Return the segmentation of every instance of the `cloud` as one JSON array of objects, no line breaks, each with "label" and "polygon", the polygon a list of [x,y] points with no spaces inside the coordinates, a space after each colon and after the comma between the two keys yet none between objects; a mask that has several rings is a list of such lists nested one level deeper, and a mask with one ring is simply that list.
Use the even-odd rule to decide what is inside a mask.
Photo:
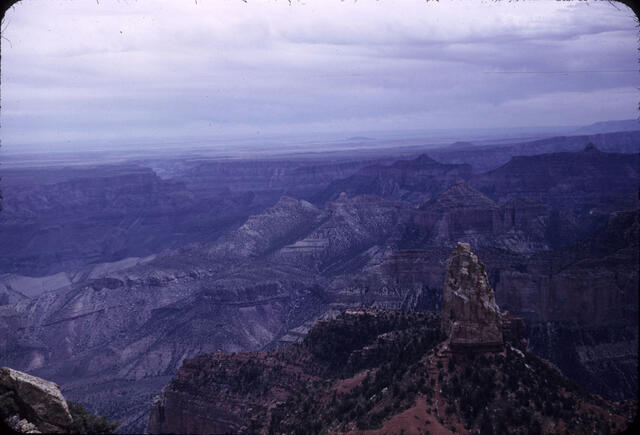
[{"label": "cloud", "polygon": [[636,104],[637,62],[635,18],[629,9],[604,3],[560,2],[522,2],[324,1],[253,1],[227,0],[188,2],[137,0],[52,2],[44,0],[23,0],[8,12],[4,22],[2,68],[2,141],[8,147],[34,143],[106,140],[125,142],[142,137],[159,141],[182,137],[213,138],[228,135],[276,134],[449,127],[506,127],[514,125],[585,124],[600,120],[635,117]]}]

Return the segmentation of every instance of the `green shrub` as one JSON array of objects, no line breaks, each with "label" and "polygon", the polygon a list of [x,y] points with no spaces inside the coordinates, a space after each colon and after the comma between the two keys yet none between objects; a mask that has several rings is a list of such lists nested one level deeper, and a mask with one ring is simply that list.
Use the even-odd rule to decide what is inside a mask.
[{"label": "green shrub", "polygon": [[70,433],[93,434],[113,433],[120,424],[117,422],[111,421],[101,416],[97,416],[91,413],[79,403],[71,401],[67,401],[71,415],[73,419],[73,423],[70,429]]}]

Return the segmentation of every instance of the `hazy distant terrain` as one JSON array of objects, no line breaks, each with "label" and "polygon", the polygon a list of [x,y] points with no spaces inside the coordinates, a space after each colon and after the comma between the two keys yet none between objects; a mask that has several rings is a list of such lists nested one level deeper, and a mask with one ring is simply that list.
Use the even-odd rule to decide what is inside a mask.
[{"label": "hazy distant terrain", "polygon": [[606,133],[486,142],[482,139],[438,146],[411,140],[404,146],[367,137],[350,137],[348,149],[288,151],[275,155],[222,157],[205,153],[113,154],[98,164],[76,156],[14,156],[2,169],[3,208],[0,222],[0,363],[59,382],[66,396],[124,423],[120,431],[140,431],[145,427],[151,398],[166,384],[185,358],[217,350],[231,352],[272,348],[301,339],[317,319],[332,317],[346,308],[360,306],[422,310],[439,309],[445,259],[456,241],[468,241],[484,260],[500,307],[525,319],[530,349],[555,363],[568,376],[587,389],[614,400],[637,396],[638,234],[639,130]]},{"label": "hazy distant terrain", "polygon": [[609,121],[598,122],[585,126],[581,127],[571,132],[573,135],[590,134],[596,134],[627,131],[637,131],[640,125],[640,119],[627,119],[629,120]]}]

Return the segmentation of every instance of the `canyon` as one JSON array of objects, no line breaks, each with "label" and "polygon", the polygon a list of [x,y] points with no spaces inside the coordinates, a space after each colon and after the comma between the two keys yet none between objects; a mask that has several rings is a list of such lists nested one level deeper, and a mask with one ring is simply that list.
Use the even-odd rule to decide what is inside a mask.
[{"label": "canyon", "polygon": [[[609,401],[637,398],[638,286],[639,219],[637,201],[640,161],[637,146],[638,131],[550,139],[507,145],[470,145],[354,155],[353,151],[312,158],[295,156],[257,160],[181,157],[87,166],[2,169],[3,210],[0,214],[0,363],[58,383],[66,397],[85,404],[95,412],[121,422],[120,432],[141,432],[148,422],[149,404],[166,385],[208,378],[207,367],[247,367],[228,398],[211,398],[213,404],[231,400],[236,408],[224,410],[219,425],[237,430],[252,423],[232,423],[245,407],[243,386],[257,369],[245,351],[271,352],[256,367],[273,377],[301,375],[299,382],[265,394],[277,402],[321,377],[315,369],[320,350],[309,357],[311,366],[279,368],[282,355],[305,346],[333,319],[359,318],[360,314],[339,314],[354,309],[381,310],[378,334],[366,339],[344,333],[349,355],[366,355],[368,342],[383,333],[396,338],[404,328],[395,324],[404,316],[434,340],[423,343],[425,353],[435,342],[441,319],[430,312],[442,310],[447,260],[454,245],[464,241],[485,265],[487,285],[495,290],[495,304],[521,322],[528,351],[552,362],[565,377]],[[296,423],[282,416],[278,428]],[[179,396],[166,396],[165,401],[181,402]],[[199,403],[194,409],[215,405]],[[517,351],[504,358],[519,358]]]}]

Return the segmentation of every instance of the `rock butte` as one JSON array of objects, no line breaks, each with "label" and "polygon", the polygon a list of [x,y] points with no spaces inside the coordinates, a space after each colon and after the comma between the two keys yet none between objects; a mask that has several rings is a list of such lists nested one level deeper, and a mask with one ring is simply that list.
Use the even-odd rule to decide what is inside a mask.
[{"label": "rock butte", "polygon": [[502,351],[504,342],[502,330],[503,316],[495,301],[494,293],[489,284],[484,265],[471,250],[469,244],[458,242],[447,262],[443,292],[442,319],[442,328],[444,333],[448,338],[448,344],[452,352],[461,351]]}]

